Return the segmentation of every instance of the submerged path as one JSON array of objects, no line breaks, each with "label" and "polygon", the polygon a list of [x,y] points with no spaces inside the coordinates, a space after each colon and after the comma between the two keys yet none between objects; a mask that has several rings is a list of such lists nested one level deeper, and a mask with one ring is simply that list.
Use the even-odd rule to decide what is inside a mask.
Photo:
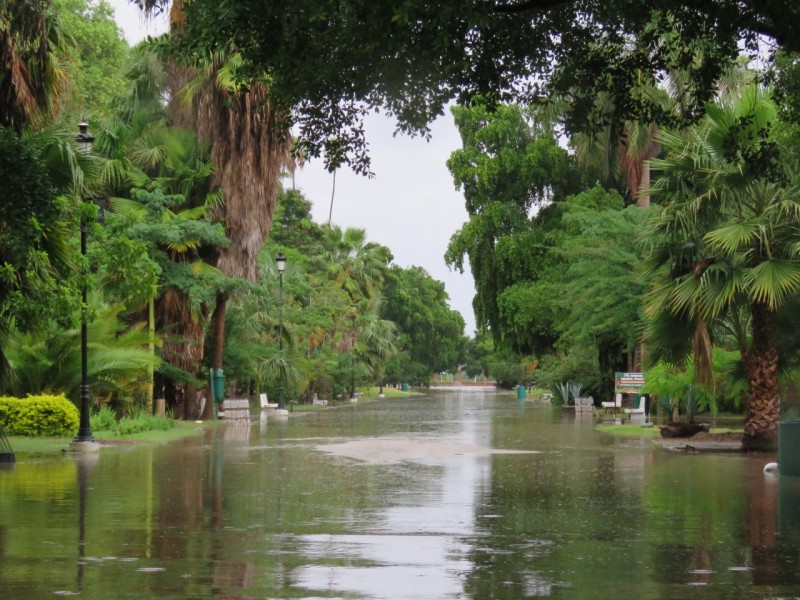
[{"label": "submerged path", "polygon": [[645,440],[613,438],[595,431],[593,422],[489,391],[450,391],[409,398],[368,403],[272,422],[254,417],[249,426],[230,425],[208,431],[204,437],[156,447],[105,448],[94,457],[28,460],[0,473],[0,597],[26,599],[76,595],[82,598],[144,599],[267,598],[418,599],[627,598],[795,598],[800,590],[800,490],[762,472],[764,458],[732,454],[677,455],[655,448]]}]

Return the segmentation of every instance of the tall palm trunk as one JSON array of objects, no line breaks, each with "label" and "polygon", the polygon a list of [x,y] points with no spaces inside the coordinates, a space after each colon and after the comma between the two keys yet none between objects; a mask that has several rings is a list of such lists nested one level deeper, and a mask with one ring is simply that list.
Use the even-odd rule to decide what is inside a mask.
[{"label": "tall palm trunk", "polygon": [[281,168],[288,162],[291,139],[282,116],[273,111],[265,85],[254,83],[245,89],[231,92],[212,84],[203,91],[199,104],[198,119],[200,137],[211,142],[211,157],[216,169],[211,183],[222,190],[224,202],[214,213],[223,222],[231,244],[219,250],[217,266],[228,276],[253,281],[257,280],[257,257],[270,231],[280,185]]},{"label": "tall palm trunk", "polygon": [[752,306],[752,344],[744,353],[743,357],[749,383],[748,407],[743,440],[743,449],[750,451],[774,451],[777,446],[777,428],[780,405],[778,394],[778,354],[775,341],[775,312],[762,302],[754,302]]},{"label": "tall palm trunk", "polygon": [[[289,162],[291,136],[282,115],[273,110],[265,85],[257,82],[233,90],[222,88],[217,81],[218,64],[211,69],[207,83],[190,107],[182,103],[179,89],[172,89],[170,111],[174,124],[195,130],[211,147],[211,157],[215,167],[212,185],[221,189],[224,203],[214,211],[215,218],[224,223],[230,245],[219,250],[215,265],[229,277],[257,281],[257,258],[270,230],[279,191],[281,168]],[[224,318],[228,294],[219,291],[212,321],[214,344],[210,363],[215,368],[220,368],[223,362]],[[173,61],[170,70],[170,78],[175,88],[181,88],[197,74],[196,69],[182,67]],[[171,11],[171,30],[179,30],[183,21],[183,1],[174,0]],[[204,330],[188,328],[198,338],[186,341],[199,349],[202,358]],[[203,416],[208,416],[212,404],[207,401]]]},{"label": "tall palm trunk", "polygon": [[[215,217],[224,223],[229,245],[218,250],[217,267],[229,277],[256,282],[258,276],[257,263],[258,256],[271,228],[279,190],[281,169],[288,162],[291,137],[285,129],[282,117],[272,110],[266,87],[256,83],[243,90],[232,92],[221,89],[212,83],[202,93],[199,104],[198,120],[200,136],[211,142],[211,156],[216,168],[211,182],[222,190],[224,202],[215,212]],[[222,368],[224,347],[225,309],[229,294],[220,291],[217,295],[212,323],[214,344],[211,359],[212,368]]]}]

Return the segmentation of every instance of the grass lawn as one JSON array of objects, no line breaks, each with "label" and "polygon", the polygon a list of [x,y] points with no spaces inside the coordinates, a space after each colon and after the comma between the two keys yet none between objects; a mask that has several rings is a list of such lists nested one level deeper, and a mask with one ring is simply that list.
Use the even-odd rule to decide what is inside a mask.
[{"label": "grass lawn", "polygon": [[[169,430],[149,431],[123,436],[117,436],[109,432],[98,431],[93,433],[96,440],[101,443],[105,441],[111,442],[154,443],[164,443],[202,433],[205,428],[221,426],[223,421],[207,421],[202,424],[185,421],[177,421],[175,427]],[[10,436],[9,441],[12,449],[17,456],[59,454],[69,450],[73,438],[45,438]]]},{"label": "grass lawn", "polygon": [[640,424],[599,424],[594,428],[598,431],[620,437],[658,437],[660,434],[659,428],[655,426],[644,427]]},{"label": "grass lawn", "polygon": [[[644,427],[640,424],[599,424],[594,428],[598,431],[620,437],[638,437],[647,438],[660,436],[660,430],[659,426],[655,425],[648,427]],[[709,433],[715,434],[734,433],[743,434],[743,428],[717,427],[713,427]]]},{"label": "grass lawn", "polygon": [[[347,399],[340,399],[326,406],[307,404],[293,404],[291,408],[291,412],[310,412],[327,409],[332,407],[349,406],[350,404]],[[372,387],[359,388],[362,395],[358,398],[361,402],[377,400],[379,395],[380,388],[376,386]],[[420,394],[414,392],[404,392],[398,389],[383,387],[384,398],[403,398]]]},{"label": "grass lawn", "polygon": [[[205,429],[223,425],[225,421],[219,420],[214,420],[201,423],[189,421],[175,421],[175,427],[167,430],[154,430],[122,436],[117,435],[109,431],[93,431],[94,438],[101,443],[105,442],[111,444],[137,443],[141,444],[152,443],[164,443],[194,435],[201,434]],[[35,455],[56,455],[70,450],[71,437],[40,438],[16,436],[9,436],[9,441],[13,452],[19,457]],[[322,406],[306,404],[293,404],[292,412],[305,413],[330,408],[327,406]],[[405,392],[392,388],[384,388],[385,398],[398,398],[418,395],[414,392]],[[371,401],[378,398],[379,388],[375,387],[362,388],[364,394],[360,397],[364,401]],[[333,406],[342,406],[350,404],[345,400]]]},{"label": "grass lawn", "polygon": [[[403,398],[415,395],[419,393],[407,391],[405,392],[395,388],[384,387],[383,391],[385,398]],[[367,387],[363,389],[364,399],[373,399],[378,397],[380,387]]]}]

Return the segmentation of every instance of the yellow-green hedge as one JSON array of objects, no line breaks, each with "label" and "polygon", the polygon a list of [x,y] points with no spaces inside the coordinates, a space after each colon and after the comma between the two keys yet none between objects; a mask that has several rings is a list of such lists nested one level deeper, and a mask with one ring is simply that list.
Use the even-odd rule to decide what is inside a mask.
[{"label": "yellow-green hedge", "polygon": [[68,437],[73,436],[77,433],[79,426],[79,413],[77,407],[63,395],[39,395],[27,397],[23,399],[11,397],[0,397],[0,423],[8,435],[39,437],[57,436]]}]

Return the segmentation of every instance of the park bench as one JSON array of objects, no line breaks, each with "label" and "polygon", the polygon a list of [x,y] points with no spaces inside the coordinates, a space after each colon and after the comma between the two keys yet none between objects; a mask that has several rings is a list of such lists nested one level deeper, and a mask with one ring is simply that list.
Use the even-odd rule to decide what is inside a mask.
[{"label": "park bench", "polygon": [[245,421],[249,422],[250,416],[250,409],[249,400],[246,398],[241,398],[237,399],[224,399],[222,406],[222,410],[219,415],[227,421]]}]

